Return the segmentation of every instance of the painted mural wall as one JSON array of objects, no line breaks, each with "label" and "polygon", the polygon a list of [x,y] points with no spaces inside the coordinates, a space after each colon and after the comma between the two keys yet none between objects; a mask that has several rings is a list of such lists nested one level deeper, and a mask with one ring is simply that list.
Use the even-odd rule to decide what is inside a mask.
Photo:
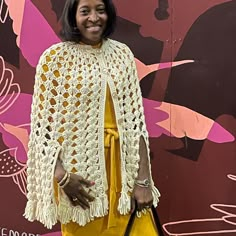
[{"label": "painted mural wall", "polygon": [[[114,0],[118,11],[117,30],[112,37],[125,43],[134,51],[142,91],[147,123],[150,139],[154,180],[162,195],[157,211],[166,236],[211,235],[222,235],[231,236],[236,235],[236,97],[236,0]],[[0,0],[0,194],[0,236],[11,235],[59,235],[59,224],[50,232],[37,223],[28,223],[22,215],[26,201],[26,175],[27,145],[30,128],[30,109],[33,89],[35,68],[40,54],[53,43],[60,42],[59,33],[60,27],[59,20],[65,0]]]}]

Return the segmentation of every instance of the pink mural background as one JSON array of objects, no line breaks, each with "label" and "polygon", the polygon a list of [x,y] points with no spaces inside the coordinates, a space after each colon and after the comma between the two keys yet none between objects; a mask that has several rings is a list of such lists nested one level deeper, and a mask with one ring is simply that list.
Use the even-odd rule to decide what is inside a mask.
[{"label": "pink mural background", "polygon": [[[234,94],[236,90],[236,68],[235,63],[236,43],[236,1],[218,0],[114,0],[118,13],[117,29],[112,37],[129,45],[134,53],[143,96],[147,125],[150,137],[152,163],[154,179],[162,195],[160,203],[157,209],[165,235],[185,236],[190,235],[236,235],[236,147],[235,143],[236,129],[236,100]],[[59,34],[60,27],[59,20],[65,0],[0,0],[0,182],[1,194],[0,235],[9,235],[13,232],[17,235],[32,235],[41,234],[60,235],[58,225],[50,232],[37,223],[29,223],[22,216],[26,200],[26,175],[27,145],[30,128],[30,109],[33,89],[35,68],[40,54],[52,44],[60,41]]]}]

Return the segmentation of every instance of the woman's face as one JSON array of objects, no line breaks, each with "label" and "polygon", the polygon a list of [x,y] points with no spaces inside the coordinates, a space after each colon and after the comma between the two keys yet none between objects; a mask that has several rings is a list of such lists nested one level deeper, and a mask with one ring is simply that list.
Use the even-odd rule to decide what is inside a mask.
[{"label": "woman's face", "polygon": [[79,1],[76,14],[76,19],[77,27],[79,30],[81,34],[81,41],[86,44],[93,45],[95,45],[99,43],[102,39],[102,35],[106,27],[106,25],[108,17],[106,12],[105,5],[102,0],[79,0]]}]

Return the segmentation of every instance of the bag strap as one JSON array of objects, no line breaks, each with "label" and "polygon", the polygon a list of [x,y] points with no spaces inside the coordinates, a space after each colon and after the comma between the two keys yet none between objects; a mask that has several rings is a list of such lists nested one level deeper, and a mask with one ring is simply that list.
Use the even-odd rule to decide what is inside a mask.
[{"label": "bag strap", "polygon": [[131,215],[127,226],[126,229],[124,236],[129,236],[134,222],[136,216],[137,208],[135,207],[134,211]]},{"label": "bag strap", "polygon": [[158,233],[159,236],[164,236],[164,233],[163,233],[161,224],[157,213],[156,210],[153,205],[152,206],[151,208],[154,220]]},{"label": "bag strap", "polygon": [[[153,205],[151,208],[151,209],[153,217],[158,233],[159,236],[164,236],[164,233],[163,233],[161,224],[157,213]],[[127,226],[126,229],[124,236],[129,236],[132,229],[133,224],[136,216],[137,211],[137,207],[135,207],[135,209],[133,213],[131,215]]]}]

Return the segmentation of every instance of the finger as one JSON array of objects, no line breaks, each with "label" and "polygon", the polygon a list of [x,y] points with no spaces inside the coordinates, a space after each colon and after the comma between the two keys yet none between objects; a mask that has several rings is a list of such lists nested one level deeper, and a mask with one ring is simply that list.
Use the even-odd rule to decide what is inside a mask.
[{"label": "finger", "polygon": [[146,201],[142,204],[141,204],[140,208],[143,209],[147,209],[151,208],[153,202],[151,199],[150,201]]},{"label": "finger", "polygon": [[85,206],[85,209],[90,207],[90,206],[87,200],[81,195],[80,195],[76,198],[78,198],[79,204],[83,205],[83,209]]},{"label": "finger", "polygon": [[83,204],[86,203],[86,201],[84,202],[81,197],[82,196],[78,196],[74,197],[68,196],[73,206],[79,206],[77,205],[81,206],[85,211],[89,206],[87,204]]},{"label": "finger", "polygon": [[75,206],[79,206],[83,208],[85,210],[88,208],[78,199],[76,202],[75,200],[73,205]]},{"label": "finger", "polygon": [[79,181],[81,181],[79,182],[87,187],[90,187],[94,185],[96,183],[93,181],[87,180],[81,177],[80,177]]},{"label": "finger", "polygon": [[83,189],[82,188],[79,192],[82,196],[91,202],[92,201],[95,199],[93,196],[88,193]]},{"label": "finger", "polygon": [[131,215],[134,211],[136,206],[135,198],[133,197],[131,197]]},{"label": "finger", "polygon": [[76,198],[74,197],[69,196],[70,201],[73,206],[77,206],[78,204],[78,200],[73,200]]},{"label": "finger", "polygon": [[150,208],[153,204],[153,198],[151,195],[146,202],[145,205],[145,207],[149,207]]},{"label": "finger", "polygon": [[83,204],[83,201],[82,203],[79,199],[78,201],[78,205],[85,210],[89,208],[88,206],[87,208],[87,206]]},{"label": "finger", "polygon": [[153,200],[151,200],[150,202],[149,200],[148,206],[151,208],[153,204]]},{"label": "finger", "polygon": [[145,207],[145,203],[143,201],[137,200],[137,210],[140,211]]}]

